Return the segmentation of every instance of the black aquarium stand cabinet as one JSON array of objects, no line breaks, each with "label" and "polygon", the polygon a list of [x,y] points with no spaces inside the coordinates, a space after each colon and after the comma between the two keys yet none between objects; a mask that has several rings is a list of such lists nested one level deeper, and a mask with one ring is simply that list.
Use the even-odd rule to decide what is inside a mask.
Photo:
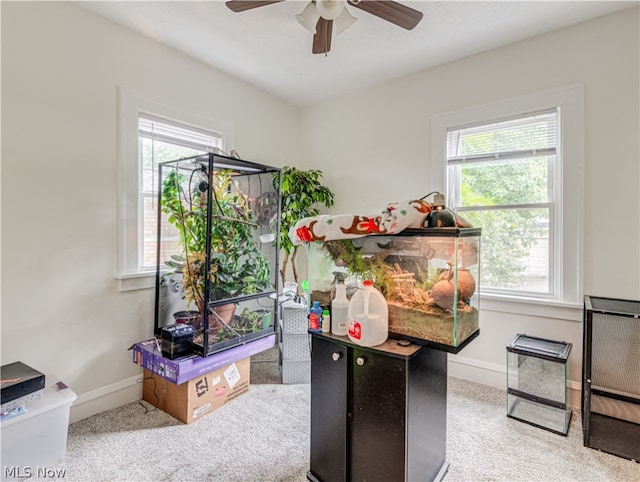
[{"label": "black aquarium stand cabinet", "polygon": [[371,348],[361,347],[350,342],[348,337],[313,333],[312,338],[311,371],[311,428],[309,480],[327,482],[353,481],[386,482],[407,481],[416,482],[442,479],[447,470],[446,449],[447,353],[433,348],[415,345],[403,340],[388,340],[384,344]]}]

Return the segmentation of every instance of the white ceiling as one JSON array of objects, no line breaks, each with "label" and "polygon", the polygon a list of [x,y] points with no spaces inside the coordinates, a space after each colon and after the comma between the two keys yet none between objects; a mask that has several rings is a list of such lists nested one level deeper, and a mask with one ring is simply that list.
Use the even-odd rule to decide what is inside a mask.
[{"label": "white ceiling", "polygon": [[312,35],[293,18],[309,2],[298,0],[289,0],[239,13],[230,12],[223,1],[99,1],[75,2],[80,6],[132,29],[259,87],[296,105],[308,105],[358,89],[541,34],[592,18],[640,5],[640,1],[399,1],[405,5],[423,12],[424,17],[414,30],[407,31],[359,9],[347,7],[359,20],[339,36],[333,35],[331,50],[326,56],[311,53]]}]

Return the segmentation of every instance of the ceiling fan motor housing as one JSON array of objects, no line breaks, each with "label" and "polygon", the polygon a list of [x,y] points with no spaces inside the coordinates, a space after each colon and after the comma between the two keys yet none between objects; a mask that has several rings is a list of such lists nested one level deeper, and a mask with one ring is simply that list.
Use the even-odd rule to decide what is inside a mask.
[{"label": "ceiling fan motor housing", "polygon": [[343,10],[345,6],[345,0],[316,0],[316,6],[319,14],[323,18],[327,20],[334,20],[339,17]]}]

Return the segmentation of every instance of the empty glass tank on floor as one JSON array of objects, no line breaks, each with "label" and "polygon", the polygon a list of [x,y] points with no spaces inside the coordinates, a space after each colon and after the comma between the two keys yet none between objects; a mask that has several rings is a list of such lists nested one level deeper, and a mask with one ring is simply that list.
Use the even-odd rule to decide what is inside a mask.
[{"label": "empty glass tank on floor", "polygon": [[567,372],[566,374],[567,361],[572,344],[563,342],[558,342],[519,334],[507,347],[507,416],[563,435],[567,435],[572,411],[567,406]]},{"label": "empty glass tank on floor", "polygon": [[276,325],[276,296],[278,280],[278,248],[280,208],[280,169],[238,159],[210,153],[159,164],[158,189],[157,277],[156,282],[155,330],[158,334],[163,326],[179,323],[190,323],[195,331],[193,341],[194,350],[204,356],[274,333]]}]

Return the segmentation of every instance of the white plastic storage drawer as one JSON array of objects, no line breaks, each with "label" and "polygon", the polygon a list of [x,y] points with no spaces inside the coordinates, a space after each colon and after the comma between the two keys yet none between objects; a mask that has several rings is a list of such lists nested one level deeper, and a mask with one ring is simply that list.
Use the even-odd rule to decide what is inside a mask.
[{"label": "white plastic storage drawer", "polygon": [[297,358],[301,358],[306,359],[310,358],[310,336],[306,334],[282,334],[282,353],[284,359]]},{"label": "white plastic storage drawer", "polygon": [[281,371],[283,384],[305,384],[310,383],[310,374],[311,370],[310,366],[311,362],[310,359],[282,359]]},{"label": "white plastic storage drawer", "polygon": [[288,334],[302,334],[308,332],[308,311],[306,307],[282,307],[282,332]]}]

